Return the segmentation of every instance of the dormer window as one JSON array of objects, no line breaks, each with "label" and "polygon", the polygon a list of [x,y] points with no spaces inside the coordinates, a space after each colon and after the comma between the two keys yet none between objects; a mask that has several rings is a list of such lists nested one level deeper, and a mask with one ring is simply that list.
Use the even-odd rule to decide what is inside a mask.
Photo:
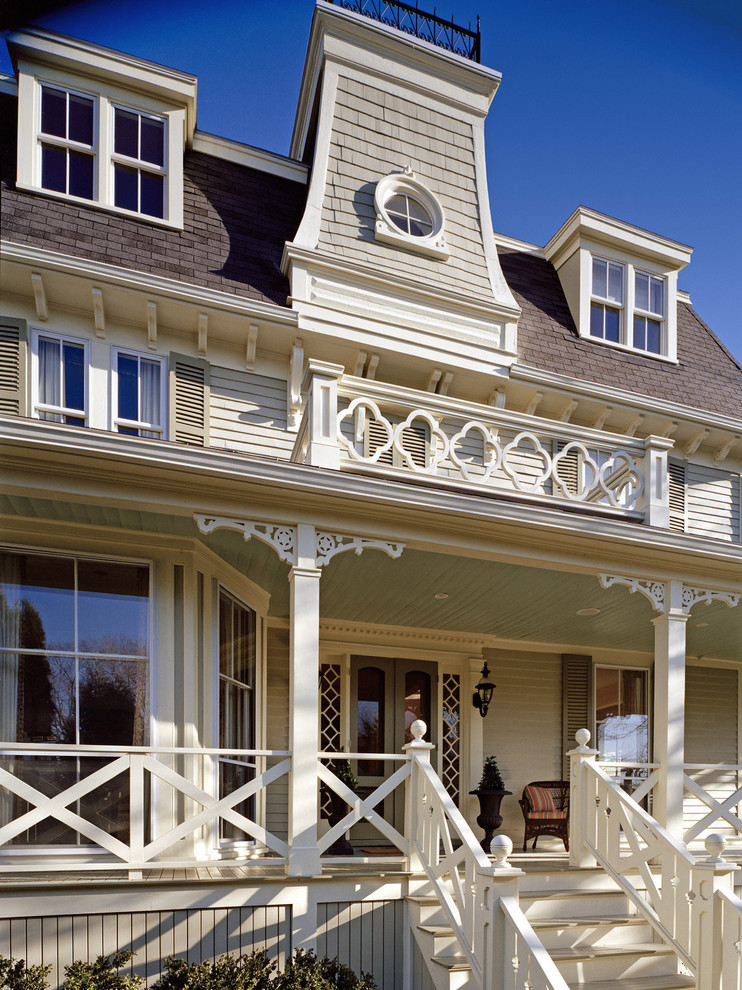
[{"label": "dormer window", "polygon": [[677,273],[689,263],[692,248],[580,206],[544,248],[545,257],[556,269],[580,337],[595,343],[630,351],[648,357],[675,362],[677,358]]},{"label": "dormer window", "polygon": [[17,187],[177,228],[183,227],[183,153],[194,134],[196,83],[195,77],[90,44],[81,44],[38,28],[8,36],[8,46],[17,71],[19,103]]}]

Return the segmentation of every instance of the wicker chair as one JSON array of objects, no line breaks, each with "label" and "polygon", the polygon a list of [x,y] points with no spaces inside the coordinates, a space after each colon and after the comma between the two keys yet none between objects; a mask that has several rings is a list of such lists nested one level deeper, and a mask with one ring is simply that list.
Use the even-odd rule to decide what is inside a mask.
[{"label": "wicker chair", "polygon": [[524,817],[525,828],[523,849],[525,853],[529,839],[533,838],[532,849],[536,849],[537,840],[540,835],[549,835],[562,839],[566,851],[569,851],[569,781],[535,781],[526,785],[519,803]]}]

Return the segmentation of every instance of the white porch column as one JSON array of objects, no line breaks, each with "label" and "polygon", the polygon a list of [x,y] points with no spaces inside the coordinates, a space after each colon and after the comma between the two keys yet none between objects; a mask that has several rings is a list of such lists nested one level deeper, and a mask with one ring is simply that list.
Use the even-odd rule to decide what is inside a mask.
[{"label": "white porch column", "polygon": [[290,661],[289,744],[292,755],[292,768],[289,798],[289,858],[287,871],[289,876],[313,876],[321,873],[320,856],[317,845],[318,809],[319,669],[320,570],[316,565],[316,534],[313,525],[299,524],[297,528],[296,564],[290,570]]},{"label": "white porch column", "polygon": [[660,764],[660,779],[654,793],[653,816],[678,838],[682,838],[684,783],[685,676],[686,626],[688,615],[683,608],[683,584],[679,581],[669,581],[666,586],[665,608],[662,614],[652,620],[655,628],[654,731],[654,761]]},{"label": "white porch column", "polygon": [[467,816],[467,821],[474,822],[478,814],[478,798],[470,793],[477,788],[481,776],[484,757],[484,720],[477,709],[473,709],[471,702],[477,684],[481,678],[481,671],[485,661],[481,655],[469,658],[469,674],[466,683],[462,689],[462,697],[461,701],[462,711],[466,708],[469,714],[468,722],[469,726],[468,785],[465,791],[468,795]]}]

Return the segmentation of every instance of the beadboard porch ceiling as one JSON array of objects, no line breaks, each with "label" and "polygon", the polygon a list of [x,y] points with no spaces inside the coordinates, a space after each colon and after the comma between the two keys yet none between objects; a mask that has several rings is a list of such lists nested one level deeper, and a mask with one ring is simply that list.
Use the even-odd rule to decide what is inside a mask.
[{"label": "beadboard porch ceiling", "polygon": [[[560,652],[596,649],[653,652],[653,610],[648,600],[622,586],[603,589],[595,575],[518,565],[500,561],[407,549],[395,561],[379,550],[368,549],[360,557],[351,551],[336,555],[323,569],[321,585],[321,619],[463,633],[508,641],[552,646]],[[271,595],[270,617],[288,618],[288,567],[271,548],[255,539],[245,542],[239,532],[221,530],[204,537],[190,517],[17,496],[0,496],[0,513],[196,539]],[[688,655],[693,658],[742,661],[742,605],[733,609],[721,602],[695,605],[687,627]],[[578,610],[600,609],[595,615],[579,616]]]}]

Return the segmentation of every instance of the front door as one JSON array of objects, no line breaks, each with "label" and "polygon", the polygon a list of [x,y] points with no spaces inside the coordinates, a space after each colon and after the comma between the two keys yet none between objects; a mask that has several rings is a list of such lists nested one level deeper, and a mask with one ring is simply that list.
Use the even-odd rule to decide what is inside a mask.
[{"label": "front door", "polygon": [[[435,663],[416,660],[355,656],[351,658],[351,748],[355,753],[402,754],[402,747],[412,740],[410,727],[416,719],[422,719],[429,728],[425,739],[436,744],[438,700],[438,668]],[[374,759],[357,761],[356,772],[361,796],[368,795],[402,765],[397,761]],[[404,811],[404,787],[398,787],[379,810],[394,827],[402,832]],[[372,826],[363,825],[355,828],[352,836],[354,843],[365,842],[370,846],[387,843]]]}]

